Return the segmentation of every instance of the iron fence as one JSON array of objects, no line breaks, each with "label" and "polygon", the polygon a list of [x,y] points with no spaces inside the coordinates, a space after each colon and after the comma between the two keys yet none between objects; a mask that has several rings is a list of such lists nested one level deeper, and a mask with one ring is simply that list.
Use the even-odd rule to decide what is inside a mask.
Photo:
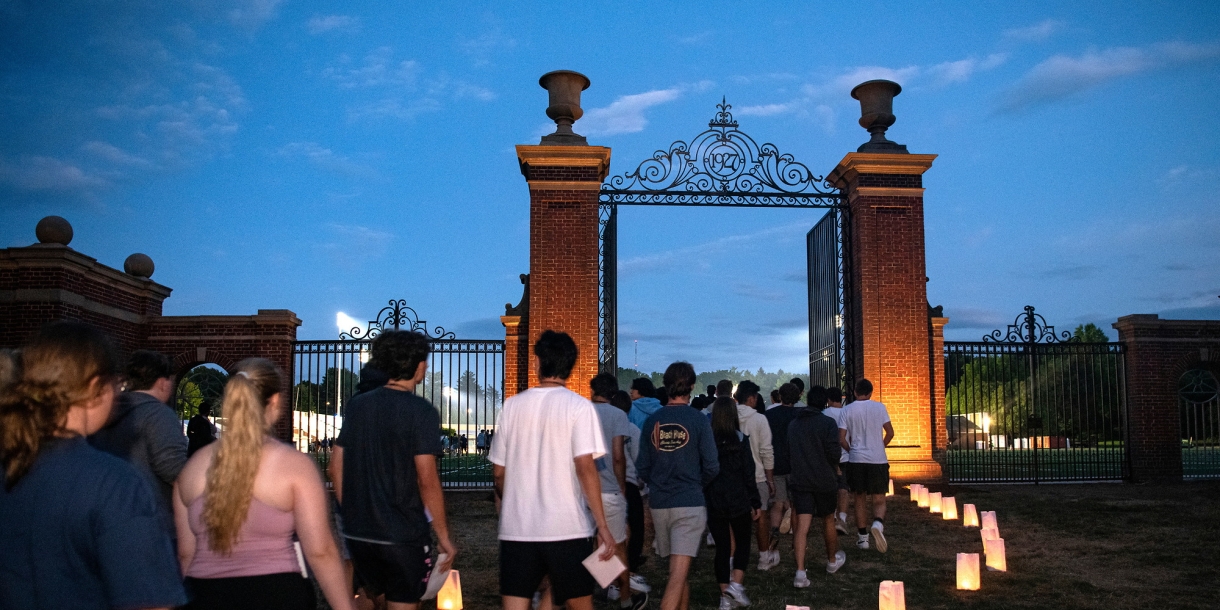
[{"label": "iron fence", "polygon": [[1180,410],[1180,420],[1183,478],[1188,479],[1220,478],[1220,383],[1211,371],[1203,369],[1193,369],[1185,372],[1179,380],[1178,395]]},{"label": "iron fence", "polygon": [[[447,488],[484,488],[492,485],[491,468],[486,456],[503,401],[504,373],[504,342],[491,340],[431,339],[427,376],[415,392],[436,406],[441,416],[443,454],[440,460],[441,481]],[[322,341],[299,341],[294,346],[292,382],[293,438],[297,448],[312,455],[325,470],[349,402],[360,390],[360,372],[369,359],[371,341],[366,339]]]},{"label": "iron fence", "polygon": [[978,342],[945,342],[946,414],[949,445],[946,452],[946,475],[952,482],[1028,482],[1125,480],[1129,475],[1124,347],[1121,343],[1081,341],[1067,333],[1057,334],[1030,306],[1004,336],[998,331]]}]

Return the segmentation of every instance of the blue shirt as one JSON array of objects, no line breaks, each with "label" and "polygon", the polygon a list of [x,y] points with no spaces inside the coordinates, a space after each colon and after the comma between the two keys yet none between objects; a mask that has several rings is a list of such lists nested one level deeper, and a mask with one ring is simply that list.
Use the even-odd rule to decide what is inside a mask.
[{"label": "blue shirt", "polygon": [[176,606],[186,603],[180,570],[151,489],[133,467],[120,459],[90,447],[83,437],[47,440],[29,472],[10,490],[0,470],[0,576],[0,608],[43,609],[100,609]]},{"label": "blue shirt", "polygon": [[705,507],[704,487],[714,479],[719,472],[718,455],[709,418],[685,404],[664,406],[647,418],[641,430],[641,444],[636,464],[638,475],[649,487],[650,506],[654,508]]}]

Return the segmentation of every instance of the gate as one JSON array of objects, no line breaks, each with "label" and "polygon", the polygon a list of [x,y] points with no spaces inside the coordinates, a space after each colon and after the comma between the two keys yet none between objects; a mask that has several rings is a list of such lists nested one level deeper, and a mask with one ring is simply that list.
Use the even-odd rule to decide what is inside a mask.
[{"label": "gate", "polygon": [[617,374],[617,205],[716,206],[831,209],[818,226],[829,223],[830,229],[814,230],[818,237],[816,269],[819,291],[816,309],[813,298],[814,252],[810,251],[810,284],[811,379],[820,379],[815,364],[813,335],[833,328],[838,335],[836,346],[817,357],[816,366],[826,368],[840,380],[846,371],[844,355],[851,352],[844,311],[850,300],[843,261],[850,260],[846,201],[840,190],[771,143],[760,144],[741,130],[723,98],[707,128],[688,142],[677,140],[666,149],[660,149],[630,172],[607,179],[599,191],[599,288],[600,294],[599,371]]},{"label": "gate", "polygon": [[1180,409],[1183,479],[1220,478],[1220,384],[1212,371],[1200,368],[1186,371],[1179,380],[1178,391]]},{"label": "gate", "polygon": [[848,262],[842,251],[846,241],[843,237],[847,215],[845,209],[832,209],[806,235],[808,303],[810,384],[826,387],[849,388],[849,380],[855,377],[847,374],[849,337],[844,330],[850,326],[845,321],[848,311],[845,305],[850,299],[847,292],[850,287],[845,266]]},{"label": "gate", "polygon": [[948,444],[945,468],[951,482],[1001,482],[1118,481],[1129,477],[1124,345],[1111,342],[1085,342],[1065,331],[1059,334],[1029,305],[1004,334],[998,329],[978,342],[944,342]]},{"label": "gate", "polygon": [[463,340],[439,327],[431,330],[403,300],[392,300],[364,330],[358,327],[342,333],[338,340],[299,341],[294,344],[292,382],[293,438],[299,450],[310,453],[325,471],[335,439],[341,428],[347,404],[354,395],[368,388],[360,385],[362,368],[369,362],[371,341],[383,330],[415,330],[429,337],[431,351],[428,360],[428,374],[415,392],[437,408],[441,417],[443,455],[440,460],[441,482],[448,488],[489,488],[492,484],[491,467],[486,455],[503,400],[504,366],[504,340]]}]

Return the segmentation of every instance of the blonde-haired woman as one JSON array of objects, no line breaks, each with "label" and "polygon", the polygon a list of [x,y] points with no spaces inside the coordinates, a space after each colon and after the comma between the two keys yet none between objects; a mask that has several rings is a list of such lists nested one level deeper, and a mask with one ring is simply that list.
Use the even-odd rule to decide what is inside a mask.
[{"label": "blonde-haired woman", "polygon": [[188,608],[313,610],[317,604],[311,583],[304,577],[293,542],[294,533],[299,539],[303,553],[332,609],[342,610],[354,609],[354,602],[330,528],[328,499],[316,466],[310,457],[267,435],[283,409],[282,375],[270,361],[250,358],[237,364],[225,388],[221,410],[226,423],[220,441],[201,448],[188,462],[175,485],[174,507],[179,543],[179,556],[191,601]]}]

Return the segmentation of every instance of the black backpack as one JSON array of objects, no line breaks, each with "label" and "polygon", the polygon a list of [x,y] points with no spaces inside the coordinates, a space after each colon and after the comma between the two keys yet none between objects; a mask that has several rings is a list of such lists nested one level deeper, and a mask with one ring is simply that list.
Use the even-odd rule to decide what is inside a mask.
[{"label": "black backpack", "polygon": [[755,466],[748,442],[744,438],[726,442],[717,442],[719,465],[719,474],[704,488],[705,498],[709,514],[727,518],[736,517],[753,509],[751,491],[757,495],[757,488],[754,482],[755,476]]}]

